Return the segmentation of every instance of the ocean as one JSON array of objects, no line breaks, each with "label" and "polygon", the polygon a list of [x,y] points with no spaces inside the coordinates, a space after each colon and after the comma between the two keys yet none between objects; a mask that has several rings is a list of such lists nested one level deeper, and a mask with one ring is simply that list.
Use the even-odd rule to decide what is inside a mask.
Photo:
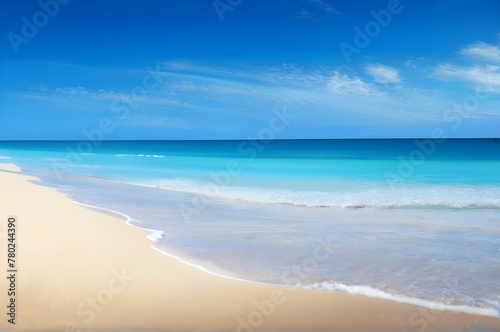
[{"label": "ocean", "polygon": [[498,139],[354,139],[350,140],[195,141],[79,141],[0,142],[0,162],[17,164],[25,174],[39,177],[44,185],[56,188],[76,203],[120,215],[131,225],[148,230],[153,248],[213,274],[254,282],[341,291],[420,305],[434,309],[451,310],[500,317],[500,143]]}]

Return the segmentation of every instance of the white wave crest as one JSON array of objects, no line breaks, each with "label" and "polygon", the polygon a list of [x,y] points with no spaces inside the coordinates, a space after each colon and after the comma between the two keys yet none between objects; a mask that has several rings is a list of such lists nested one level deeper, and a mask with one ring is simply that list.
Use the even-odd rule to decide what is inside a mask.
[{"label": "white wave crest", "polygon": [[212,183],[181,179],[154,181],[143,185],[167,190],[204,196],[208,197],[268,204],[281,204],[316,207],[349,208],[441,208],[464,209],[483,208],[500,209],[500,188],[493,186],[474,187],[470,186],[452,186],[434,185],[397,188],[393,190],[388,187],[372,187],[364,190],[346,191],[348,190],[325,192],[243,187],[222,186]]},{"label": "white wave crest", "polygon": [[346,293],[362,295],[370,297],[377,298],[424,307],[434,310],[445,311],[454,311],[477,315],[495,317],[500,317],[500,309],[491,307],[476,307],[464,305],[458,305],[448,304],[416,298],[390,294],[378,289],[367,286],[348,286],[340,283],[332,282],[323,282],[302,286],[306,288],[341,291]]},{"label": "white wave crest", "polygon": [[138,157],[155,158],[165,158],[165,156],[163,155],[159,155],[153,154],[155,155],[147,154],[115,154],[114,157]]}]

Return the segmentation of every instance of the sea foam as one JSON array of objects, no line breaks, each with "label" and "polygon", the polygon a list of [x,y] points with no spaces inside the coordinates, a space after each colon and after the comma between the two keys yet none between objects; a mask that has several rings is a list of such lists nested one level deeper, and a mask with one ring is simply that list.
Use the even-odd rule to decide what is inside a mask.
[{"label": "sea foam", "polygon": [[151,181],[139,184],[161,189],[216,198],[242,201],[256,203],[294,205],[312,207],[353,208],[438,208],[461,209],[476,209],[480,208],[493,209],[500,209],[500,188],[493,186],[461,186],[449,185],[403,186],[394,188],[382,185],[378,187],[371,186],[350,191],[338,191],[334,189],[328,192],[248,187],[226,186],[219,186],[214,183],[182,179],[170,179],[166,180]]}]

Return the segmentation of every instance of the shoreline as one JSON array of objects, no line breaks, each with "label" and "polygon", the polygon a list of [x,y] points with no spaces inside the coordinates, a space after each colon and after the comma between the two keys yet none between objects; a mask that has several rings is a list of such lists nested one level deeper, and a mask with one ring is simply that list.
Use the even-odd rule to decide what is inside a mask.
[{"label": "shoreline", "polygon": [[[431,310],[456,312],[487,317],[500,318],[500,312],[493,307],[475,307],[464,305],[445,304],[445,303],[400,295],[394,295],[372,287],[359,285],[349,286],[342,284],[336,284],[336,288],[328,289],[317,287],[313,287],[306,285],[289,285],[277,283],[262,282],[258,281],[241,278],[222,268],[213,264],[213,269],[204,266],[196,263],[196,257],[191,260],[183,258],[173,253],[168,252],[155,247],[155,243],[158,237],[163,238],[163,231],[138,226],[133,224],[133,219],[124,213],[97,206],[82,203],[69,198],[67,199],[71,202],[91,210],[109,215],[123,220],[130,226],[149,233],[145,237],[151,241],[151,248],[161,253],[182,263],[193,267],[199,270],[212,275],[228,279],[262,285],[284,287],[295,287],[305,289],[332,291],[365,296],[369,298],[382,299],[399,303],[404,304],[416,305]],[[102,178],[103,181],[108,181],[114,183],[121,183],[116,181]],[[152,187],[139,184],[131,184],[137,186]]]},{"label": "shoreline", "polygon": [[[328,289],[316,287],[311,287],[304,285],[289,285],[274,283],[269,283],[250,280],[234,276],[229,276],[230,272],[226,274],[216,272],[169,253],[158,249],[152,243],[151,248],[161,253],[182,263],[214,276],[232,280],[261,285],[277,287],[285,287],[324,291],[325,292],[338,292],[352,295],[363,296],[368,298],[385,300],[397,303],[417,306],[429,310],[458,313],[500,319],[499,313],[495,308],[489,307],[474,307],[463,305],[459,305],[447,304],[439,302],[424,300],[417,298],[408,297],[390,294],[369,286],[349,286],[337,283],[338,289]],[[371,295],[365,294],[371,292],[377,295]]]},{"label": "shoreline", "polygon": [[[213,269],[206,267],[202,264],[196,264],[197,258],[190,260],[170,252],[162,250],[155,246],[156,239],[163,237],[163,231],[141,227],[133,224],[133,219],[124,213],[100,207],[82,203],[69,199],[73,203],[95,211],[117,217],[124,220],[129,226],[149,232],[146,236],[151,242],[151,248],[182,263],[193,267],[199,270],[212,275],[223,278],[262,285],[284,287],[296,287],[306,289],[341,292],[344,293],[364,296],[377,299],[382,299],[399,303],[404,304],[416,305],[431,310],[456,312],[487,317],[500,318],[500,312],[493,307],[476,307],[458,304],[447,304],[440,302],[401,295],[394,295],[372,287],[359,285],[349,286],[342,284],[336,284],[336,288],[328,289],[317,287],[312,287],[312,285],[291,285],[258,281],[241,278],[222,268],[213,264]],[[138,184],[132,184],[130,185],[150,188],[154,187]],[[121,183],[116,181],[102,178],[102,180],[114,183]]]},{"label": "shoreline", "polygon": [[[20,263],[19,296],[19,321],[15,330],[39,330],[46,329],[72,331],[71,323],[85,329],[136,329],[193,330],[204,328],[248,331],[256,329],[334,329],[366,331],[379,329],[440,330],[462,330],[469,327],[483,327],[500,330],[500,319],[448,311],[437,311],[413,305],[331,290],[310,289],[258,283],[216,275],[202,270],[154,248],[147,231],[118,218],[71,201],[56,189],[42,186],[29,182],[37,179],[15,171],[17,166],[0,164],[0,181],[5,184],[0,190],[2,199],[0,206],[3,213],[16,215],[19,220]],[[90,295],[99,299],[99,294],[111,294],[111,300],[100,310],[95,309],[91,320],[92,307],[85,301]],[[120,292],[115,292],[119,273],[126,284]],[[2,241],[6,235],[6,228],[3,222],[0,232]],[[6,295],[1,292],[0,300],[6,304]],[[0,288],[4,289],[6,281],[2,280]],[[114,279],[114,288],[108,287]]]}]

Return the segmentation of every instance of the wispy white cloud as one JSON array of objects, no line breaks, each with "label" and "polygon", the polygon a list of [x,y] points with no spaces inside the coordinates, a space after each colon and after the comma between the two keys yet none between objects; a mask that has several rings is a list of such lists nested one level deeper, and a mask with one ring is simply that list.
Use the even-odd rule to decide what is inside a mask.
[{"label": "wispy white cloud", "polygon": [[366,66],[366,71],[369,75],[373,76],[375,82],[380,83],[400,83],[401,81],[399,77],[399,72],[395,69],[388,66],[383,65],[379,64],[370,64]]},{"label": "wispy white cloud", "polygon": [[[120,100],[139,104],[132,114],[142,114],[137,120],[142,126],[161,127],[195,128],[205,125],[215,126],[210,119],[222,119],[238,121],[245,119],[252,121],[268,121],[270,111],[276,107],[286,107],[318,124],[364,121],[397,121],[410,124],[412,121],[425,120],[441,121],[444,110],[452,103],[442,93],[428,89],[420,89],[402,83],[396,68],[372,64],[361,68],[366,71],[370,69],[376,82],[399,84],[377,84],[365,77],[363,72],[356,72],[354,68],[321,66],[303,67],[289,63],[268,67],[237,68],[205,66],[179,62],[165,62],[158,66],[157,73],[162,79],[157,88],[147,92],[143,100],[134,100],[130,91],[112,91],[104,89],[92,89],[81,86],[51,87],[43,86],[37,90],[26,93],[27,97],[43,99],[55,105],[74,107],[79,111],[92,110],[109,110],[113,101]],[[457,79],[443,69],[440,76],[448,80]],[[135,124],[130,120],[130,126]]]},{"label": "wispy white cloud", "polygon": [[500,48],[497,46],[482,42],[475,42],[477,43],[470,44],[464,47],[459,53],[465,56],[467,56],[482,60],[496,63],[500,63]]},{"label": "wispy white cloud", "polygon": [[473,83],[475,87],[480,86],[487,89],[491,92],[500,93],[500,67],[491,65],[485,66],[461,66],[449,64],[442,64],[437,67],[430,77],[445,81],[459,81]]},{"label": "wispy white cloud", "polygon": [[357,76],[349,76],[345,74],[342,74],[335,70],[329,82],[328,86],[332,92],[343,95],[357,96],[361,95],[366,96],[380,96],[383,94],[375,87],[371,84],[365,82]]},{"label": "wispy white cloud", "polygon": [[416,66],[415,60],[410,58],[411,59],[409,59],[405,62],[405,66],[413,70],[417,71],[418,69],[417,64]]},{"label": "wispy white cloud", "polygon": [[163,67],[173,79],[167,88],[180,94],[185,94],[211,102],[217,102],[226,106],[211,110],[219,112],[229,105],[254,105],[258,103],[264,107],[253,107],[252,116],[259,117],[259,112],[266,116],[266,105],[281,105],[286,104],[290,107],[313,111],[319,119],[326,114],[330,116],[359,116],[363,115],[380,119],[398,119],[402,121],[412,121],[412,119],[427,119],[432,118],[438,122],[441,118],[440,110],[444,110],[450,103],[438,91],[422,89],[401,85],[379,85],[368,82],[349,68],[336,68],[326,67],[304,68],[291,64],[241,71],[221,68],[205,67],[171,63]]},{"label": "wispy white cloud", "polygon": [[303,8],[302,9],[294,13],[294,16],[300,19],[315,21],[317,21],[318,20],[314,17],[313,16],[313,12],[306,10],[308,9]]},{"label": "wispy white cloud", "polygon": [[[90,90],[83,87],[77,86],[79,87],[61,87],[57,88],[54,90],[54,94],[61,95],[71,96],[80,97],[86,97],[90,95],[91,91]],[[103,92],[103,90],[102,90],[98,92]]]},{"label": "wispy white cloud", "polygon": [[188,129],[192,129],[197,127],[188,119],[181,119],[177,117],[155,116],[153,117],[142,114],[136,114],[128,117],[127,122],[136,126],[141,126],[157,128],[163,128]]},{"label": "wispy white cloud", "polygon": [[336,9],[328,3],[326,1],[320,0],[309,0],[309,3],[314,6],[321,10],[329,13],[333,13],[339,15],[344,15],[344,13]]},{"label": "wispy white cloud", "polygon": [[30,93],[16,94],[24,97],[42,99],[50,101],[66,101],[90,103],[95,102],[105,102],[110,103],[120,101],[127,102],[131,104],[135,103],[154,104],[165,106],[188,107],[192,107],[192,105],[173,98],[168,94],[158,90],[145,90],[145,94],[143,97],[135,96],[130,92],[122,91],[109,91],[102,89],[91,89],[80,86],[72,86],[49,88],[45,85],[30,88],[33,92]]},{"label": "wispy white cloud", "polygon": [[427,72],[432,69],[430,65],[430,59],[423,57],[410,57],[405,63],[405,67],[410,70],[414,72],[414,73],[423,74]]},{"label": "wispy white cloud", "polygon": [[471,88],[486,90],[491,93],[500,93],[500,47],[479,41],[465,46],[458,52],[466,58],[464,59],[472,63],[469,65],[461,65],[446,63],[439,64],[428,77],[444,81],[453,81],[470,83]]},{"label": "wispy white cloud", "polygon": [[323,13],[339,15],[344,15],[346,14],[338,10],[331,5],[325,0],[306,0],[305,2],[306,8],[302,8],[298,11],[294,13],[294,16],[300,19],[310,20],[313,21],[317,21],[321,19]]}]

